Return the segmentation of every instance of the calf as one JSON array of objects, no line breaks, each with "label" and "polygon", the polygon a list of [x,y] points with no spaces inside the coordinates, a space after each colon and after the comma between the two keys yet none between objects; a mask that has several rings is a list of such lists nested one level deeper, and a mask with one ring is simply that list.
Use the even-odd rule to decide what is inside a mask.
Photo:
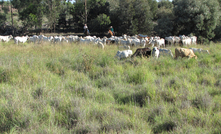
[{"label": "calf", "polygon": [[136,56],[138,56],[143,57],[141,56],[145,57],[146,55],[147,59],[150,55],[151,57],[151,49],[149,48],[138,48],[135,53],[131,56],[132,58]]},{"label": "calf", "polygon": [[175,59],[179,58],[177,57],[183,57],[181,58],[186,57],[188,57],[188,59],[195,57],[196,60],[197,58],[198,57],[194,54],[193,50],[184,48],[176,48],[175,51]]},{"label": "calf", "polygon": [[152,51],[152,56],[158,59],[159,55],[159,49],[156,47],[154,47]]}]

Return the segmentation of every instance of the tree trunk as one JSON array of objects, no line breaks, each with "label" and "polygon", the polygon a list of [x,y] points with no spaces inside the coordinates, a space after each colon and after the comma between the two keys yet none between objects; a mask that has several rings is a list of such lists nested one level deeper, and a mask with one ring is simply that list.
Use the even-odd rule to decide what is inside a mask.
[{"label": "tree trunk", "polygon": [[87,0],[85,0],[85,24],[87,24]]},{"label": "tree trunk", "polygon": [[14,32],[13,19],[13,12],[11,0],[10,0],[11,6],[11,14],[12,26],[12,35],[14,38]]},{"label": "tree trunk", "polygon": [[54,26],[54,34],[55,32],[55,23],[53,24]]}]

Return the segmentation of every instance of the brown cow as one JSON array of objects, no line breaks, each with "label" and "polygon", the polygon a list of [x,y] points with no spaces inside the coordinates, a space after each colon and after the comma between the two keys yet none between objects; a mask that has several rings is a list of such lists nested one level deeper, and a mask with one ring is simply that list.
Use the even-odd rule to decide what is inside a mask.
[{"label": "brown cow", "polygon": [[138,48],[136,51],[131,57],[132,59],[134,56],[138,56],[143,57],[141,56],[145,57],[146,55],[147,59],[150,55],[151,57],[151,49],[149,48]]},{"label": "brown cow", "polygon": [[194,54],[193,50],[184,48],[176,48],[175,51],[175,58],[176,60],[179,56],[183,58],[184,57],[188,57],[188,59],[195,57],[196,60],[197,58],[198,57]]}]

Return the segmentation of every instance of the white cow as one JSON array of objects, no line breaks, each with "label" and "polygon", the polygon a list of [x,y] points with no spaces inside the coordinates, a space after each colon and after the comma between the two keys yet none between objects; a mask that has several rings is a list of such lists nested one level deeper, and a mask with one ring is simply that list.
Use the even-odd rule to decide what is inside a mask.
[{"label": "white cow", "polygon": [[171,45],[171,47],[174,43],[175,42],[175,38],[171,36],[167,37],[164,37],[166,38],[164,39],[168,41],[168,45],[172,44]]},{"label": "white cow", "polygon": [[16,43],[18,46],[18,43],[25,43],[28,39],[29,37],[27,36],[29,35],[20,37],[18,36],[14,38],[15,45]]},{"label": "white cow", "polygon": [[146,45],[146,43],[148,39],[147,40],[143,38],[140,40],[140,46],[142,46],[144,48]]},{"label": "white cow", "polygon": [[67,42],[68,44],[68,39],[64,38],[66,37],[60,36],[55,36],[53,39],[54,43],[56,43]]},{"label": "white cow", "polygon": [[177,44],[179,44],[181,40],[181,38],[176,36],[174,36],[174,42]]},{"label": "white cow", "polygon": [[193,44],[197,44],[197,38],[198,37],[194,36],[189,37],[191,38],[191,43]]},{"label": "white cow", "polygon": [[149,44],[153,44],[152,45],[153,48],[156,44],[158,48],[159,46],[159,48],[163,46],[165,47],[165,40],[163,39],[152,39],[154,40],[150,40]]},{"label": "white cow", "polygon": [[33,37],[29,37],[28,42],[30,42],[37,43],[35,42],[39,41],[39,37],[36,35],[31,36]]},{"label": "white cow", "polygon": [[192,49],[194,53],[198,53],[196,52],[201,53],[205,53],[210,54],[209,50],[204,50],[201,48],[190,48],[188,49]]},{"label": "white cow", "polygon": [[124,50],[122,51],[117,51],[117,54],[115,56],[116,58],[121,59],[126,58],[132,55],[132,50]]},{"label": "white cow", "polygon": [[192,43],[191,38],[187,37],[188,38],[182,39],[183,46],[186,46],[191,45],[191,41]]},{"label": "white cow", "polygon": [[154,47],[152,51],[152,56],[157,59],[158,59],[159,55],[159,49],[156,47]]},{"label": "white cow", "polygon": [[163,48],[164,49],[159,49],[159,57],[162,56],[171,56],[173,59],[173,55],[171,50]]},{"label": "white cow", "polygon": [[14,37],[11,35],[7,36],[0,36],[0,41],[7,42]]},{"label": "white cow", "polygon": [[43,41],[46,42],[52,42],[54,38],[53,36],[45,37],[47,36],[43,37]]}]

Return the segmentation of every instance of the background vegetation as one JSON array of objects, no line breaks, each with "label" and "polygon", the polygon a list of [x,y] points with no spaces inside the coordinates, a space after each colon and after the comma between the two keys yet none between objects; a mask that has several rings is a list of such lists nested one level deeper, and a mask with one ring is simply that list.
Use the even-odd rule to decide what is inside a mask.
[{"label": "background vegetation", "polygon": [[[118,48],[117,46],[105,46],[104,50],[97,48],[97,46],[86,44],[60,44],[54,45],[48,44],[36,45],[32,44],[16,45],[12,42],[0,44],[0,133],[109,133],[209,133],[216,134],[221,132],[221,73],[221,67],[220,44],[216,44],[198,45],[197,47],[210,50],[211,55],[205,54],[197,54],[198,59],[179,59],[175,60],[170,57],[161,57],[157,60],[150,58],[139,58],[120,60],[114,58]],[[174,54],[175,46],[170,48]],[[134,53],[136,48],[132,48]]]},{"label": "background vegetation", "polygon": [[[196,35],[201,43],[209,43],[210,40],[220,40],[220,0],[175,0],[171,1],[167,0],[158,0],[160,1],[152,0],[77,0],[73,1],[69,0],[12,0],[9,2],[2,2],[1,5],[0,23],[3,29],[2,34],[11,34],[11,33],[19,35],[32,34],[39,33],[44,31],[51,32],[69,32],[82,33],[84,24],[87,23],[92,34],[93,33],[106,33],[111,24],[114,28],[117,35],[127,34],[132,35],[140,33],[141,34],[146,34],[150,36],[157,35],[163,38],[167,36],[180,35]],[[10,32],[4,29],[6,26],[10,26],[13,31]]]}]

